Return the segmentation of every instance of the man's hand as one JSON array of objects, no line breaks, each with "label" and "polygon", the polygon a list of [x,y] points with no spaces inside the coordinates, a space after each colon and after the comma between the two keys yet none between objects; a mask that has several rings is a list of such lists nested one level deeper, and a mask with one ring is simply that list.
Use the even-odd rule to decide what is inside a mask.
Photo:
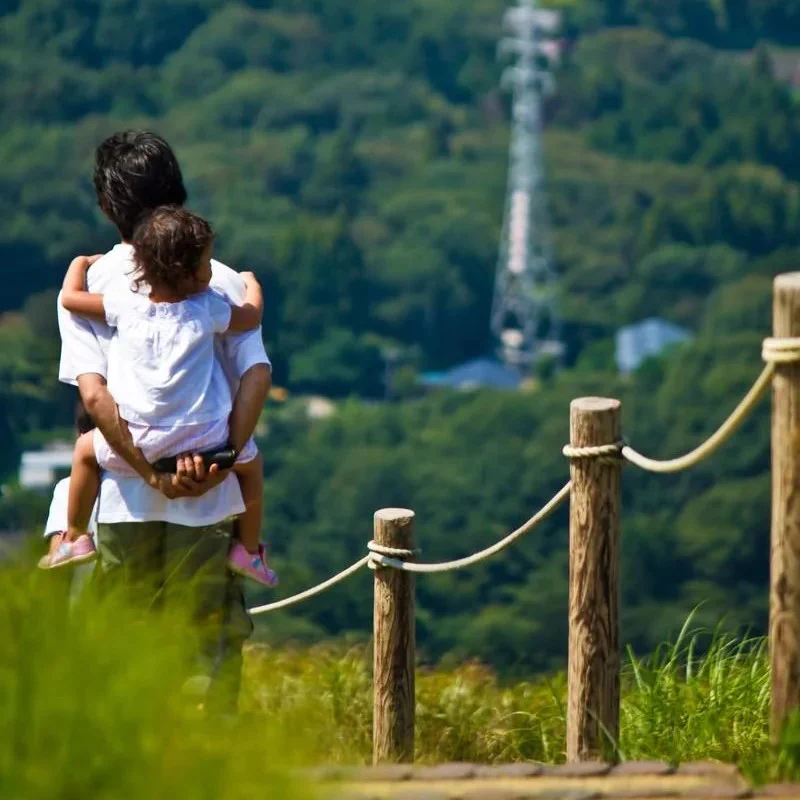
[{"label": "man's hand", "polygon": [[169,499],[175,499],[181,496],[179,488],[176,484],[176,476],[171,474],[163,473],[154,473],[148,484]]},{"label": "man's hand", "polygon": [[127,423],[120,416],[117,404],[107,389],[105,379],[98,374],[88,373],[77,376],[81,398],[88,413],[104,436],[110,447],[132,467],[148,485],[161,491],[163,483],[146,459],[141,450],[134,445]]},{"label": "man's hand", "polygon": [[228,474],[229,470],[220,470],[218,465],[214,464],[207,470],[204,464],[202,456],[198,454],[184,454],[177,457],[177,469],[176,474],[172,476],[172,487],[177,497],[200,497],[223,482]]},{"label": "man's hand", "polygon": [[169,499],[201,496],[222,483],[227,476],[228,470],[219,470],[218,465],[214,464],[206,471],[201,455],[191,455],[187,454],[177,457],[177,472],[173,474],[154,472],[148,483],[152,487]]}]

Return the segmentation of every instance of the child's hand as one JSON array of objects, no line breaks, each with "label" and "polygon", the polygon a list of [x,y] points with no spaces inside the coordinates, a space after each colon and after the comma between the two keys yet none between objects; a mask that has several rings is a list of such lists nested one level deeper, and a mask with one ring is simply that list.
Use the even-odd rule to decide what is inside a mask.
[{"label": "child's hand", "polygon": [[77,270],[86,271],[98,260],[104,255],[102,254],[97,254],[90,256],[83,255],[75,257],[70,264],[69,269],[72,270]]},{"label": "child's hand", "polygon": [[261,323],[263,311],[263,294],[259,283],[255,275],[251,272],[240,272],[245,288],[244,296],[241,303],[231,306],[231,318],[228,330],[235,333],[247,331],[256,329]]}]

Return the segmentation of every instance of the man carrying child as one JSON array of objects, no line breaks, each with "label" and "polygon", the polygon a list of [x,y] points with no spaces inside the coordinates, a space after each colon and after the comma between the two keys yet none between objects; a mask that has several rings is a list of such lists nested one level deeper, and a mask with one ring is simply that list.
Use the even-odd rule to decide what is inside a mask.
[{"label": "man carrying child", "polygon": [[[178,456],[174,475],[157,475],[140,447],[147,439],[122,416],[112,390],[135,373],[120,354],[132,352],[119,343],[119,332],[106,323],[118,319],[119,302],[111,309],[91,318],[68,312],[59,300],[58,316],[62,340],[60,380],[77,385],[84,404],[99,432],[94,440],[108,447],[123,468],[101,472],[97,518],[99,559],[97,580],[101,588],[126,592],[130,600],[145,607],[176,602],[187,605],[198,632],[199,647],[191,669],[209,680],[208,707],[231,708],[235,703],[241,671],[241,649],[252,630],[241,588],[228,566],[234,516],[246,512],[238,480],[232,472],[207,469],[200,454]],[[198,366],[226,418],[236,452],[247,452],[260,488],[249,496],[260,518],[261,459],[249,441],[270,387],[270,366],[258,327],[248,320],[231,326],[231,320],[245,301],[246,283],[239,274],[210,258],[210,231],[202,220],[179,210],[187,198],[176,156],[164,140],[150,133],[128,132],[111,136],[97,149],[94,182],[100,208],[118,230],[123,241],[93,263],[83,262],[86,297],[108,295],[123,299],[129,340],[135,342],[135,325],[156,315],[175,315],[181,303],[205,310],[216,335]],[[191,258],[191,286],[170,279],[155,292],[148,287],[140,295],[130,282],[146,273],[131,244],[137,227],[161,206],[170,207],[157,224],[172,226],[171,233],[202,228],[199,256]],[[68,531],[51,548],[51,565],[73,545],[76,533]],[[152,397],[167,398],[169,386],[146,386]],[[189,440],[181,450],[204,449],[211,439]],[[157,358],[139,378],[150,382],[160,367]],[[191,422],[192,402],[188,402],[188,421],[179,414],[169,422]],[[218,360],[219,373],[213,372],[210,361]],[[238,571],[247,573],[247,558]],[[170,376],[184,374],[178,366]],[[81,517],[71,512],[71,523]],[[220,377],[228,393],[220,390]]]}]

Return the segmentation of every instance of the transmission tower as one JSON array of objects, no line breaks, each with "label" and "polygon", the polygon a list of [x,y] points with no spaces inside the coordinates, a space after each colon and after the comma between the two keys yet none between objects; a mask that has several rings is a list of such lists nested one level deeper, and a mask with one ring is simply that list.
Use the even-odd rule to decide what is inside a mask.
[{"label": "transmission tower", "polygon": [[525,370],[545,356],[560,360],[564,350],[556,299],[556,283],[546,201],[541,149],[542,99],[554,86],[548,63],[554,42],[547,37],[554,34],[560,22],[558,13],[538,8],[536,0],[517,0],[517,5],[506,12],[503,22],[511,34],[500,42],[500,54],[512,57],[514,63],[504,71],[503,84],[510,87],[513,92],[511,137],[507,197],[491,318],[491,331],[498,344],[498,354],[507,365]]}]

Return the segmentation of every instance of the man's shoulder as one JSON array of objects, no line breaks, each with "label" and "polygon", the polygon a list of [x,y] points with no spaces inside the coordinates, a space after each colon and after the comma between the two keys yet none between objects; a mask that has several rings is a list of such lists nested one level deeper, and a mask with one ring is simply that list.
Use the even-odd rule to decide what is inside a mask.
[{"label": "man's shoulder", "polygon": [[210,288],[218,293],[223,295],[228,301],[238,304],[243,301],[245,288],[244,282],[239,273],[221,262],[211,259],[212,277],[210,283]]},{"label": "man's shoulder", "polygon": [[70,477],[65,477],[58,480],[53,488],[53,497],[58,496],[65,495],[69,492]]},{"label": "man's shoulder", "polygon": [[65,513],[67,508],[70,479],[68,476],[58,481],[53,488],[51,503],[51,512],[63,509]]},{"label": "man's shoulder", "polygon": [[88,289],[93,292],[105,294],[111,286],[128,280],[133,267],[133,251],[131,245],[119,244],[106,253],[92,265],[88,272],[87,279]]}]

